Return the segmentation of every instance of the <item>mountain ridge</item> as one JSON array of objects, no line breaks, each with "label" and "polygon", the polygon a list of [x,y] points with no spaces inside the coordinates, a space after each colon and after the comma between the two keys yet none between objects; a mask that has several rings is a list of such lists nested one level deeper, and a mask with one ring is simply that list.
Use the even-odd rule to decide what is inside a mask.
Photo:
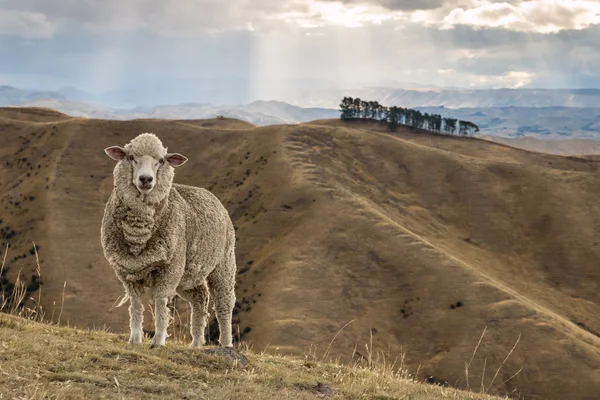
[{"label": "mountain ridge", "polygon": [[[338,109],[341,98],[331,97],[347,93],[366,95],[362,100],[377,100],[386,106],[399,105],[405,107],[416,104],[413,108],[421,111],[474,122],[482,129],[481,133],[500,137],[579,138],[600,139],[600,101],[592,100],[587,108],[565,107],[560,102],[554,105],[543,104],[539,107],[533,107],[526,101],[527,107],[516,106],[512,103],[504,106],[494,103],[493,96],[503,91],[469,91],[475,93],[484,93],[484,102],[492,100],[492,107],[483,106],[460,108],[453,108],[439,105],[435,93],[443,93],[443,98],[454,105],[460,105],[460,90],[439,89],[422,91],[411,91],[382,88],[360,89],[344,91],[327,91],[319,98],[317,92],[312,93],[318,98],[294,99],[290,102],[275,100],[257,100],[247,104],[229,105],[216,105],[208,103],[187,103],[152,106],[138,106],[128,109],[108,107],[99,102],[79,100],[88,95],[74,88],[63,88],[62,93],[50,92],[29,92],[6,86],[0,89],[0,105],[52,108],[67,114],[79,117],[124,120],[149,118],[168,119],[192,119],[213,118],[217,115],[245,120],[256,125],[291,124],[340,117]],[[575,93],[595,99],[600,99],[600,90],[583,89],[579,90],[545,90],[550,93]],[[431,107],[422,106],[423,101],[411,101],[410,93],[432,97],[428,100],[436,105]],[[405,98],[394,97],[393,93],[409,93]],[[528,92],[509,89],[508,93],[516,94]],[[323,101],[330,108],[318,108]],[[544,90],[531,90],[536,93]]]}]

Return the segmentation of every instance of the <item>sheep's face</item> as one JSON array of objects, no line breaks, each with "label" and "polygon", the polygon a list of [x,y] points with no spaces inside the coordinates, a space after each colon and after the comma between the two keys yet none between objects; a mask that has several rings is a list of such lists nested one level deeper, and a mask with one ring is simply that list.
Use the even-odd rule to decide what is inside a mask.
[{"label": "sheep's face", "polygon": [[104,149],[108,156],[115,160],[128,164],[131,172],[131,183],[141,194],[148,195],[158,183],[162,176],[161,169],[180,166],[186,162],[187,158],[180,154],[176,153],[168,153],[163,157],[158,157],[154,155],[140,155],[117,146]]},{"label": "sheep's face", "polygon": [[145,195],[149,193],[154,187],[158,170],[165,162],[164,158],[157,159],[151,156],[147,155],[136,157],[133,155],[127,155],[126,160],[131,163],[133,169],[132,180],[133,185],[137,188],[139,192]]}]

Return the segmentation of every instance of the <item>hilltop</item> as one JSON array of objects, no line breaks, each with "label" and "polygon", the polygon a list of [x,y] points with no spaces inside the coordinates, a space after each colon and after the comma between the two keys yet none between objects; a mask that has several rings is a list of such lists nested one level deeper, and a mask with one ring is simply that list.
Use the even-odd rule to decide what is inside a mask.
[{"label": "hilltop", "polygon": [[[141,132],[155,132],[169,149],[186,155],[190,161],[178,170],[174,181],[207,187],[225,203],[237,229],[239,335],[257,349],[301,356],[315,346],[322,355],[337,332],[348,323],[331,346],[330,356],[344,362],[367,356],[364,343],[373,343],[373,350],[397,358],[404,354],[404,365],[421,380],[429,376],[456,387],[466,388],[465,369],[485,328],[486,332],[471,365],[471,378],[486,387],[520,336],[518,344],[497,376],[498,393],[550,399],[592,399],[600,390],[600,272],[600,250],[597,232],[600,221],[598,161],[588,158],[564,157],[534,153],[482,140],[453,137],[400,128],[392,135],[365,124],[328,120],[302,124],[258,127],[230,119],[199,121],[155,120],[115,121],[74,118],[14,110],[0,110],[0,220],[11,231],[8,278],[12,280],[19,269],[29,279],[36,269],[30,241],[39,246],[43,286],[42,302],[48,316],[61,311],[61,322],[125,333],[127,326],[127,309],[110,309],[123,291],[101,252],[99,232],[103,208],[111,190],[113,163],[102,150],[111,145],[122,145]],[[186,306],[179,303],[180,318],[185,325]]]}]

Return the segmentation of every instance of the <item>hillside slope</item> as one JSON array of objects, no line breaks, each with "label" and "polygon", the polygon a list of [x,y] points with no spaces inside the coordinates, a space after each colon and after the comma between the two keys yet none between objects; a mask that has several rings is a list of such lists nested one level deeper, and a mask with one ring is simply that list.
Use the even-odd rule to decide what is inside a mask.
[{"label": "hillside slope", "polygon": [[596,235],[600,221],[598,161],[538,154],[480,140],[401,131],[394,135],[368,130],[369,126],[331,121],[241,129],[228,120],[214,120],[208,128],[200,122],[150,120],[125,122],[56,117],[55,122],[29,115],[27,121],[0,110],[0,140],[7,145],[0,150],[0,219],[14,231],[8,259],[24,254],[10,263],[9,276],[20,270],[31,276],[35,265],[29,251],[33,239],[40,247],[45,314],[62,309],[61,321],[86,327],[103,326],[120,333],[127,330],[127,310],[110,308],[123,290],[101,254],[99,232],[104,204],[112,188],[112,161],[102,152],[106,146],[124,144],[140,132],[155,132],[166,146],[189,157],[189,162],[177,171],[175,181],[206,187],[214,192],[228,208],[237,230],[238,290],[240,330],[255,349],[302,355],[313,346],[322,354],[340,328],[352,320],[331,345],[330,355],[349,362],[352,356],[366,357],[364,346],[372,340],[375,350],[400,359],[421,378],[430,376],[466,388],[465,370],[484,328],[488,327],[471,365],[470,377],[486,387],[520,335],[519,343],[495,379],[499,393],[549,399],[593,399],[600,390],[600,269],[600,243]]},{"label": "hillside slope", "polygon": [[420,400],[433,400],[448,396],[460,400],[501,400],[497,397],[460,391],[415,382],[381,367],[363,368],[321,363],[311,358],[297,359],[245,352],[250,365],[244,367],[219,356],[206,354],[201,350],[190,350],[179,342],[171,343],[168,348],[151,350],[146,347],[125,345],[125,336],[90,330],[80,330],[35,323],[7,315],[0,315],[0,359],[2,363],[0,378],[0,398],[55,399],[163,399],[167,398],[188,399],[243,399],[269,400],[287,398],[308,400],[329,397],[343,399],[376,398],[380,399],[405,398]]}]

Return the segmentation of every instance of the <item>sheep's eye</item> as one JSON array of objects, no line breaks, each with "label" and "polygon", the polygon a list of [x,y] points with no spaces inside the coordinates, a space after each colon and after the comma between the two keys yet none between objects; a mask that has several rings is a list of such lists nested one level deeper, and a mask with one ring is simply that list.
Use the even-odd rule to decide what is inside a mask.
[{"label": "sheep's eye", "polygon": [[130,161],[134,161],[134,156],[130,155],[128,157],[129,162]]},{"label": "sheep's eye", "polygon": [[159,162],[159,164],[163,164],[164,163],[164,159],[160,159]]}]

